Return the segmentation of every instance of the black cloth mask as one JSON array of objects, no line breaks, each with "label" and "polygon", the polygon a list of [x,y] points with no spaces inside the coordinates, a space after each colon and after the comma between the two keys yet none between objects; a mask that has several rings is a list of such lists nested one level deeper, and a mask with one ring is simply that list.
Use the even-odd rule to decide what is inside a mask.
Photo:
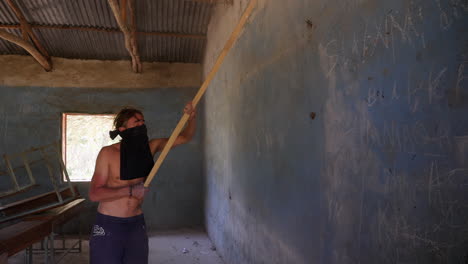
[{"label": "black cloth mask", "polygon": [[[138,178],[147,177],[154,164],[153,158],[150,150],[148,137],[147,134],[147,129],[145,125],[135,127],[117,132],[122,138],[120,149],[120,180],[129,180]],[[110,131],[111,137],[115,134],[115,131]]]}]

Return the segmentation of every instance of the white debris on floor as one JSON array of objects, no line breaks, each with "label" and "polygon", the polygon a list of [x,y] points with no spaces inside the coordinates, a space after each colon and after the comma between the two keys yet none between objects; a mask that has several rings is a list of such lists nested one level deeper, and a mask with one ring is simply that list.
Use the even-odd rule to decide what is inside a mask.
[{"label": "white debris on floor", "polygon": [[[224,262],[217,252],[216,249],[204,231],[191,229],[182,229],[184,230],[154,232],[149,234],[149,263],[154,264],[224,264]],[[59,263],[73,264],[84,263],[89,263],[89,249],[88,240],[83,240],[82,249],[82,253],[70,253],[63,258]],[[8,264],[21,264],[26,263],[24,250],[8,259]],[[43,254],[34,254],[33,264],[45,263]],[[61,241],[56,241],[57,246],[62,246]],[[66,242],[71,244],[77,240],[71,240]],[[60,256],[56,255],[56,260]],[[37,244],[35,247],[38,248]]]}]

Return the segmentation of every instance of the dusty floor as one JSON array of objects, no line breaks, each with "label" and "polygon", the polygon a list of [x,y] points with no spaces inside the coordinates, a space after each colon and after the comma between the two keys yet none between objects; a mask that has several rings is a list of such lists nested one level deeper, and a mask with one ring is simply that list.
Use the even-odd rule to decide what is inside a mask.
[{"label": "dusty floor", "polygon": [[[177,231],[171,231],[157,232],[149,234],[149,263],[154,264],[225,264],[210,241],[205,232],[198,230],[179,230]],[[89,254],[88,240],[83,240],[82,249],[82,253],[71,253],[65,256],[59,263],[73,264],[78,263],[89,263],[88,252]],[[14,256],[10,257],[8,261],[9,264],[18,264],[26,263],[24,251]],[[34,254],[33,263],[45,263],[43,254]],[[61,241],[56,241],[56,246],[62,246]],[[67,240],[67,243],[73,244],[76,240]],[[34,247],[39,249],[39,244]],[[59,256],[58,254],[55,259],[58,260]]]}]

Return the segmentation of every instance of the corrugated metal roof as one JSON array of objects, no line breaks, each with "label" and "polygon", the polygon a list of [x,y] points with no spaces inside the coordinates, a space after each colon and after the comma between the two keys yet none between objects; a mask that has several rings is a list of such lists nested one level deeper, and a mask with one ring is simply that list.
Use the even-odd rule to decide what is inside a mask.
[{"label": "corrugated metal roof", "polygon": [[108,0],[76,0],[72,1],[68,0],[16,0],[19,6],[22,10],[28,22],[37,24],[54,25],[67,25],[110,28],[118,28],[117,24],[107,1]]},{"label": "corrugated metal roof", "polygon": [[139,52],[142,60],[148,61],[177,62],[200,63],[202,59],[205,45],[205,39],[197,39],[173,37],[151,36],[147,36],[143,39],[139,39],[138,44]]},{"label": "corrugated metal roof", "polygon": [[0,19],[1,23],[8,24],[12,24],[19,23],[19,21],[15,15],[12,11],[8,6],[6,2],[7,1],[0,1]]},{"label": "corrugated metal roof", "polygon": [[[9,54],[22,55],[26,55],[29,53],[22,48],[18,46],[17,45],[7,41],[0,38],[0,54]],[[7,32],[20,36],[21,35],[21,31],[20,30],[12,29],[6,29]]]},{"label": "corrugated metal roof", "polygon": [[[14,0],[22,11],[29,23],[37,25],[82,27],[100,29],[119,29],[107,0]],[[212,9],[212,4],[187,0],[135,0],[135,6],[137,31],[206,35],[208,25]],[[129,54],[125,48],[123,34],[114,32],[84,31],[76,29],[34,28],[35,33],[51,56],[71,58],[109,60],[130,59]],[[200,63],[202,59],[206,43],[205,38],[193,38],[178,36],[167,36],[143,34],[137,34],[137,40],[141,61],[148,61]],[[0,24],[6,25],[19,24],[18,20],[5,1],[0,1]],[[27,54],[22,49],[13,44],[0,39],[0,54]],[[20,29],[9,29],[7,30],[21,36]]]},{"label": "corrugated metal roof", "polygon": [[35,30],[36,34],[45,48],[52,56],[68,58],[93,59],[104,60],[111,60],[126,59],[130,58],[129,54],[125,48],[124,43],[124,35],[121,33],[113,33],[71,30],[40,29],[39,30]]},{"label": "corrugated metal roof", "polygon": [[210,14],[211,16],[211,4],[205,3],[182,0],[156,0],[158,1],[144,0],[146,1],[137,2],[136,4],[137,22],[138,31],[143,31],[176,32],[194,34],[206,34]]}]

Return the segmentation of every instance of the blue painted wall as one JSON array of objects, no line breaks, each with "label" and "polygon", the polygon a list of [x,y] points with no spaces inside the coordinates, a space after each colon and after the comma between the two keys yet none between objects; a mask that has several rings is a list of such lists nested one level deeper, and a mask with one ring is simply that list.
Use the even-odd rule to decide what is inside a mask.
[{"label": "blue painted wall", "polygon": [[[220,71],[208,89],[205,99],[204,170],[206,177],[205,220],[208,233],[227,263],[465,263],[468,259],[468,214],[466,208],[468,201],[468,60],[468,2],[459,0],[389,1],[378,0],[286,1],[273,0],[264,2],[226,59]],[[315,119],[311,119],[311,112],[317,113]]]},{"label": "blue painted wall", "polygon": [[[187,101],[191,100],[198,87],[186,88],[126,89],[49,88],[45,87],[0,87],[1,94],[0,101],[0,153],[15,153],[36,146],[44,145],[61,139],[61,116],[63,112],[78,112],[95,114],[110,113],[115,113],[126,105],[131,105],[143,110],[148,128],[150,138],[161,137],[169,137],[181,116],[183,107]],[[174,149],[168,156],[160,171],[153,181],[143,206],[149,230],[195,226],[203,225],[202,204],[202,152],[198,132],[196,136],[190,143]],[[27,193],[0,200],[3,204],[28,196],[53,190],[44,164],[38,164],[33,167],[33,172],[40,185]],[[80,216],[83,234],[89,233],[90,226],[94,220],[97,204],[87,201],[83,212]],[[81,195],[87,198],[89,183],[78,183]],[[11,185],[7,175],[0,175],[5,179],[0,182],[3,191],[7,185]],[[72,223],[67,228],[68,232],[78,232],[77,223]],[[84,129],[94,124],[82,124]],[[3,161],[0,170],[5,170]],[[19,172],[22,176],[27,174]]]}]

